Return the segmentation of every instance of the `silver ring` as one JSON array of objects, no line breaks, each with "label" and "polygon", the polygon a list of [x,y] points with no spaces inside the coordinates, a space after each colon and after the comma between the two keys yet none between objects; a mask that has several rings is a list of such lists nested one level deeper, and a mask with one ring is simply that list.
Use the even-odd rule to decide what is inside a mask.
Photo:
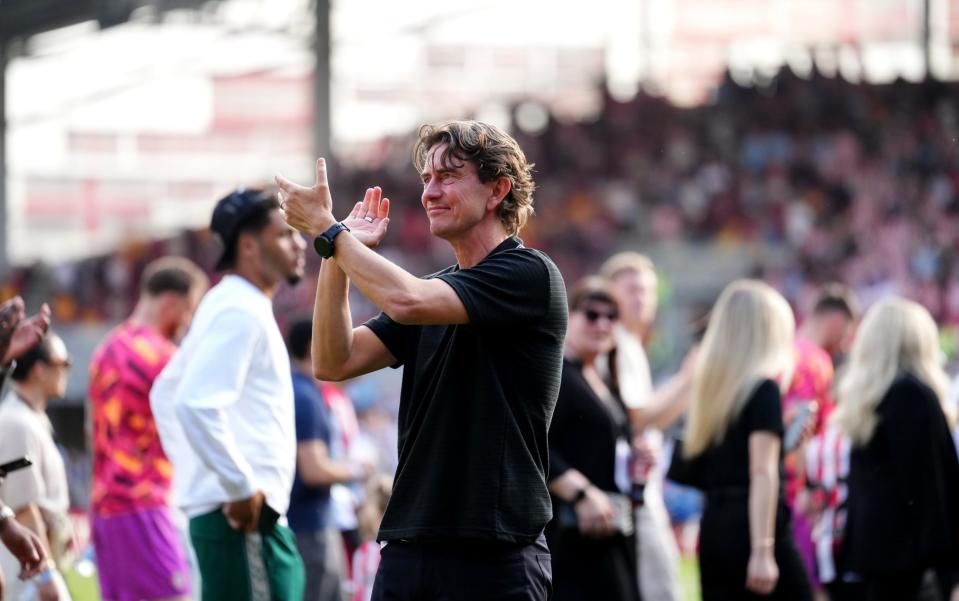
[{"label": "silver ring", "polygon": [[375,220],[374,219],[368,216],[366,216],[365,215],[364,220],[370,223],[371,223]]}]

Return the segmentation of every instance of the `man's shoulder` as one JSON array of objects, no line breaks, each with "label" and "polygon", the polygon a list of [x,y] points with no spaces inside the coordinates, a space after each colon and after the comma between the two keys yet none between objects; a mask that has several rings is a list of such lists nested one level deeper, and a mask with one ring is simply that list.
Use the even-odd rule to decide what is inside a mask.
[{"label": "man's shoulder", "polygon": [[24,440],[24,435],[30,435],[34,433],[39,429],[40,421],[26,405],[11,396],[7,396],[0,404],[0,439],[5,438],[13,434],[20,434],[19,438]]},{"label": "man's shoulder", "polygon": [[103,342],[94,355],[94,361],[103,361],[110,357],[122,361],[136,361],[152,367],[166,362],[176,349],[175,344],[166,338],[153,327],[143,324],[122,324],[111,332]]},{"label": "man's shoulder", "polygon": [[497,253],[490,256],[501,258],[505,260],[528,263],[537,263],[541,264],[549,270],[559,273],[559,271],[552,259],[544,252],[538,249],[519,244],[518,246],[504,249]]}]

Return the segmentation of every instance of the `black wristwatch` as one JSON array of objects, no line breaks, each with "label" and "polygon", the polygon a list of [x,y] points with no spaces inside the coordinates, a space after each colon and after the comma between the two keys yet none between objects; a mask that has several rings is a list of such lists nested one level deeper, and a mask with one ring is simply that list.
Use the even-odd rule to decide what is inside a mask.
[{"label": "black wristwatch", "polygon": [[577,504],[585,498],[586,498],[588,490],[591,485],[587,484],[577,490],[571,502],[574,506]]},{"label": "black wristwatch", "polygon": [[334,240],[337,235],[344,231],[352,231],[345,224],[338,222],[332,225],[324,232],[314,239],[314,248],[318,255],[324,258],[331,258],[334,253]]}]

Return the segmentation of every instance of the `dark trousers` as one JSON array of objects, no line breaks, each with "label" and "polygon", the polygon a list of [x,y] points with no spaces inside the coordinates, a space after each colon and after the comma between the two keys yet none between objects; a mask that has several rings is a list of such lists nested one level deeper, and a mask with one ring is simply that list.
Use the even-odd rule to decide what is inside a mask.
[{"label": "dark trousers", "polygon": [[552,588],[552,573],[550,553],[543,536],[535,542],[527,545],[511,545],[471,540],[461,540],[437,542],[391,542],[382,549],[380,562],[373,586],[372,601],[548,601]]},{"label": "dark trousers", "polygon": [[780,576],[773,592],[767,596],[760,596],[746,590],[745,585],[750,549],[747,493],[734,495],[715,495],[708,497],[701,524],[699,553],[702,596],[704,601],[749,601],[753,600],[780,601],[812,601],[813,595],[806,570],[793,539],[789,510],[781,501],[778,505],[774,553]]},{"label": "dark trousers", "polygon": [[948,571],[927,570],[922,567],[909,570],[889,571],[866,580],[863,587],[865,601],[949,601],[952,589],[952,576]]},{"label": "dark trousers", "polygon": [[549,544],[553,555],[555,571],[553,601],[592,601],[596,600],[641,601],[637,571],[636,542],[634,537],[615,536],[603,539],[584,538],[577,529],[567,528],[551,534]]}]

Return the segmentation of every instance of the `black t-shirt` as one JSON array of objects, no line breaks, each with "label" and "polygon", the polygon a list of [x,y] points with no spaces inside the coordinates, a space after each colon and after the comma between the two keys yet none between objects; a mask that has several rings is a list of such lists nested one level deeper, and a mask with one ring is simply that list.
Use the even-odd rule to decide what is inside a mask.
[{"label": "black t-shirt", "polygon": [[607,492],[621,493],[615,479],[616,449],[618,440],[631,440],[629,425],[625,409],[618,398],[611,398],[606,401],[599,398],[583,375],[581,362],[566,359],[564,363],[561,388],[550,430],[550,469],[549,480],[555,479],[570,469],[575,469],[581,473],[595,486]]},{"label": "black t-shirt", "polygon": [[[782,438],[784,430],[780,392],[778,384],[768,379],[759,383],[746,402],[740,414],[729,427],[720,443],[709,446],[701,455],[670,467],[670,476],[678,481],[687,482],[708,493],[732,493],[748,491],[750,481],[749,472],[749,436],[755,432],[767,432]],[[780,490],[785,481],[781,448],[780,453]]]},{"label": "black t-shirt", "polygon": [[399,461],[392,493],[377,540],[467,538],[526,543],[537,539],[552,516],[546,481],[548,466],[547,434],[559,390],[567,315],[565,286],[557,266],[541,252],[523,247],[519,239],[511,236],[474,267],[462,270],[454,266],[428,277],[441,278],[455,290],[470,317],[469,325],[403,326],[382,313],[367,324],[404,368],[399,418]]}]

